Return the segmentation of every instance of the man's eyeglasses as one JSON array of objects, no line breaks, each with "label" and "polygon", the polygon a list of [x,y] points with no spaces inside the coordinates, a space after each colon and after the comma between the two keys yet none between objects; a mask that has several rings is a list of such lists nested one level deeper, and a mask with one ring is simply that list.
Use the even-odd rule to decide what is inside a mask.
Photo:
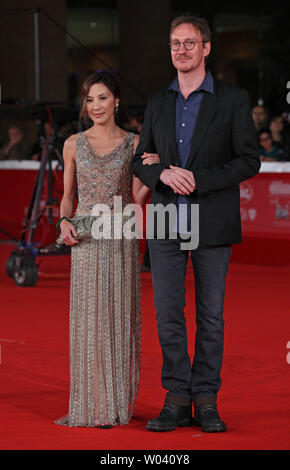
[{"label": "man's eyeglasses", "polygon": [[173,41],[169,42],[169,46],[171,50],[176,51],[178,51],[180,47],[181,44],[183,44],[185,49],[188,50],[192,50],[195,46],[196,43],[203,43],[207,41],[199,41],[187,40],[183,42],[175,41]]}]

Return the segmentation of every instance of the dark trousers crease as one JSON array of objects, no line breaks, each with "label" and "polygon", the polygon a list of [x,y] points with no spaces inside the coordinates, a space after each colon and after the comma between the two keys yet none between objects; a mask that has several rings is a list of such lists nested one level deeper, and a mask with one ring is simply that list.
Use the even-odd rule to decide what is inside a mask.
[{"label": "dark trousers crease", "polygon": [[[162,386],[168,391],[170,396],[176,396],[195,399],[202,396],[216,396],[221,386],[221,379],[220,375],[222,366],[224,338],[224,328],[223,309],[225,293],[225,281],[233,246],[200,246],[195,250],[190,251],[180,250],[181,239],[177,238],[161,240],[155,239],[148,240],[151,261],[151,265],[158,333],[163,359],[161,375]],[[189,357],[188,351],[186,323],[184,314],[185,300],[185,279],[189,252],[191,256],[194,275],[195,291],[196,323],[195,350],[193,361]]]}]

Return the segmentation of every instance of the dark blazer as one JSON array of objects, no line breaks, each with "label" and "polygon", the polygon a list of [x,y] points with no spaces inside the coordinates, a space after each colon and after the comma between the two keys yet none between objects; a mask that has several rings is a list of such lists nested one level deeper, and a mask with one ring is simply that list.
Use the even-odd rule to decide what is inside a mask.
[{"label": "dark blazer", "polygon": [[[237,87],[214,80],[214,94],[205,92],[192,139],[190,154],[185,168],[192,171],[196,182],[197,189],[188,196],[191,203],[199,204],[199,242],[206,245],[227,245],[241,242],[240,194],[239,183],[257,174],[260,168],[260,161],[255,128],[252,119],[250,99],[247,92]],[[177,196],[172,189],[159,180],[160,173],[170,165],[180,166],[175,134],[175,120],[176,92],[167,89],[163,89],[151,97],[146,110],[138,147],[132,161],[133,172],[147,186],[152,190],[150,203],[154,205],[160,203],[164,205],[171,203],[176,204]],[[159,153],[161,163],[150,165],[143,165],[141,155],[145,152]],[[169,234],[167,222],[165,238]]]}]

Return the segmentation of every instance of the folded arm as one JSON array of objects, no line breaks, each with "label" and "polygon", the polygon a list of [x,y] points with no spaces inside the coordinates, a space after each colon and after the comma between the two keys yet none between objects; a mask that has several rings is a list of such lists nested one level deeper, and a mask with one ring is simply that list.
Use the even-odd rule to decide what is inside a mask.
[{"label": "folded arm", "polygon": [[[151,192],[150,188],[145,185],[137,176],[133,175],[132,190],[133,194],[133,198],[136,204],[143,205],[146,203]],[[149,166],[153,165],[156,166],[160,161],[159,155],[155,153],[145,153],[141,156],[142,166]],[[136,135],[134,141],[134,154],[139,142],[139,136]]]},{"label": "folded arm", "polygon": [[146,110],[138,147],[137,147],[135,155],[132,161],[132,166],[134,174],[149,188],[152,190],[156,189],[160,191],[169,186],[175,193],[182,194],[190,194],[195,188],[193,175],[192,177],[187,170],[178,169],[161,163],[154,165],[148,165],[144,166],[142,160],[143,153],[156,153],[152,129],[153,116],[152,109],[152,103],[150,99]]},{"label": "folded arm", "polygon": [[132,160],[132,165],[133,173],[149,188],[153,190],[159,182],[160,175],[163,170],[169,166],[160,163],[153,165],[143,165],[142,155],[145,153],[157,153],[155,146],[154,141],[152,130],[152,104],[150,99],[145,112],[144,121],[140,135],[139,143],[134,156]]}]

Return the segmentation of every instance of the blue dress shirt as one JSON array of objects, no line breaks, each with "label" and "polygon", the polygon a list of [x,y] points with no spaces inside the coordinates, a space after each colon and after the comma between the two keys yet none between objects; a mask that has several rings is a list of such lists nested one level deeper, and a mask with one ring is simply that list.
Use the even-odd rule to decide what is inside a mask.
[{"label": "blue dress shirt", "polygon": [[[204,79],[200,86],[195,90],[185,99],[182,94],[179,87],[178,78],[176,77],[167,90],[172,90],[177,93],[176,103],[175,126],[176,140],[180,164],[181,168],[185,168],[189,155],[191,146],[191,142],[203,97],[205,92],[213,94],[214,90],[213,78],[211,72],[208,70]],[[177,197],[177,224],[174,231],[182,233],[190,232],[191,223],[190,222],[190,204],[187,196],[179,195]],[[179,208],[179,204],[187,204],[187,227],[183,218],[184,213]]]}]

